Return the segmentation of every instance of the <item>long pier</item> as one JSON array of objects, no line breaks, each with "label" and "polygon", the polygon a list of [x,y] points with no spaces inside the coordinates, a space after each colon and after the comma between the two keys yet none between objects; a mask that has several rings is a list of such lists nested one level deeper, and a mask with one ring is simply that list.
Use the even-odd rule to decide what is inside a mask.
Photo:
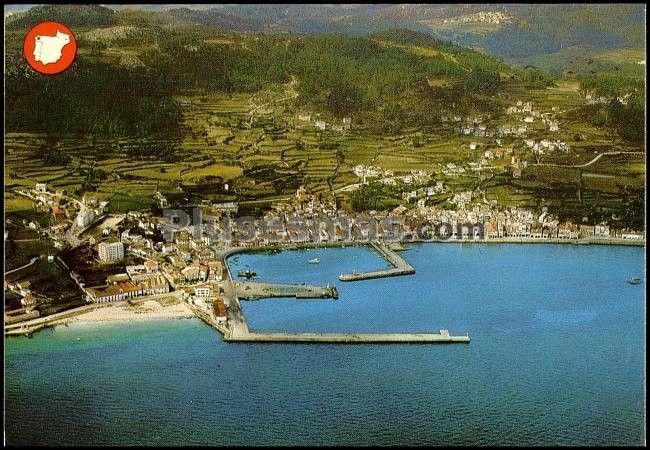
[{"label": "long pier", "polygon": [[441,330],[440,333],[315,333],[253,332],[233,334],[224,337],[224,341],[239,342],[254,342],[314,343],[365,344],[369,343],[378,344],[384,344],[447,343],[469,343],[471,338],[467,335],[463,336],[451,336],[447,330]]},{"label": "long pier", "polygon": [[415,269],[406,261],[402,257],[385,245],[377,242],[370,242],[370,245],[388,261],[393,267],[393,268],[376,271],[362,272],[358,273],[356,272],[339,275],[339,280],[345,282],[396,276],[415,274]]},{"label": "long pier", "polygon": [[263,298],[282,297],[293,297],[297,299],[331,298],[338,299],[338,292],[336,286],[319,286],[303,284],[285,284],[257,282],[235,282],[235,289],[237,297],[244,300],[254,300]]}]

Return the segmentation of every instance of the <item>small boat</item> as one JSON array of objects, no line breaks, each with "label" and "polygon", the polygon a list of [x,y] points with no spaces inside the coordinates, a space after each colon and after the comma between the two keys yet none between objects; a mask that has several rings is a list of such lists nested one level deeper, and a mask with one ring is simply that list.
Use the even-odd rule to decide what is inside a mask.
[{"label": "small boat", "polygon": [[639,277],[632,277],[627,280],[628,283],[633,284],[639,284],[641,282],[641,278]]},{"label": "small boat", "polygon": [[316,264],[320,263],[320,260],[317,258],[313,258],[315,259],[310,259],[308,262],[311,264]]},{"label": "small boat", "polygon": [[242,278],[246,278],[248,279],[253,278],[257,276],[257,273],[253,271],[249,270],[241,270],[238,272],[238,276]]}]

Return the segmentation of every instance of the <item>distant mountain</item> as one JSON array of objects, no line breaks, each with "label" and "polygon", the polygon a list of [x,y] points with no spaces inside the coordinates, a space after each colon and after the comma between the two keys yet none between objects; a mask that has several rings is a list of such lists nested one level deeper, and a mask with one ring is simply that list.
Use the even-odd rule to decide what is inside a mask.
[{"label": "distant mountain", "polygon": [[79,26],[89,26],[98,27],[111,26],[118,23],[117,15],[115,10],[98,5],[39,5],[33,7],[26,11],[15,13],[5,19],[5,25],[8,30],[16,30],[27,29],[36,24],[45,20],[58,21],[72,27]]},{"label": "distant mountain", "polygon": [[[478,49],[511,63],[525,65],[542,55],[551,55],[572,47],[579,47],[587,53],[620,48],[645,49],[645,6],[641,4],[343,4],[234,4],[208,5],[188,4],[142,5],[75,6],[55,5],[33,7],[22,14],[14,8],[12,16],[6,21],[10,28],[20,28],[39,19],[58,18],[72,25],[107,26],[113,25],[117,19],[111,11],[139,10],[158,17],[156,21],[171,21],[175,24],[182,24],[215,27],[224,31],[247,32],[290,32],[302,34],[341,34],[367,36],[394,28],[403,28],[430,34],[435,37]],[[129,15],[116,14],[122,18]]]}]

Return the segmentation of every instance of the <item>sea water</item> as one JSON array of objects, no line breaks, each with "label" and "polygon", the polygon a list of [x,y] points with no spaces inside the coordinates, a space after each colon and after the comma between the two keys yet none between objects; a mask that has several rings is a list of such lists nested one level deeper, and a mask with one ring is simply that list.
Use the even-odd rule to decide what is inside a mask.
[{"label": "sea water", "polygon": [[224,343],[216,331],[195,319],[77,325],[38,332],[31,338],[5,338],[5,412],[7,444],[279,445],[504,444],[559,445],[642,444],[645,440],[645,309],[644,284],[630,285],[626,278],[645,274],[644,251],[640,247],[502,244],[430,244],[414,246],[401,254],[416,268],[416,275],[345,283],[338,281],[339,273],[387,268],[387,262],[365,246],[237,255],[229,261],[233,274],[246,267],[256,271],[262,281],[336,284],[340,300],[271,299],[241,302],[250,329],[282,331],[434,332],[446,327],[454,334],[470,333],[471,344],[348,345]]}]

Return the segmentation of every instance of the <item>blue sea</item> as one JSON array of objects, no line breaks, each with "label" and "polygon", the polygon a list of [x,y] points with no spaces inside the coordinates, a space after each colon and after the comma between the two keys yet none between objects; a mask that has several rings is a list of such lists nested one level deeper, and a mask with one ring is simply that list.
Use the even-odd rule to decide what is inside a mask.
[{"label": "blue sea", "polygon": [[[642,445],[645,441],[645,284],[631,285],[625,279],[645,273],[644,249],[637,247],[503,244],[419,244],[401,253],[416,269],[416,275],[345,283],[337,280],[339,273],[384,268],[388,264],[366,246],[236,255],[228,261],[234,273],[248,267],[266,281],[336,284],[340,300],[269,299],[241,302],[251,330],[395,332],[451,330],[452,334],[470,333],[472,343],[449,345],[325,345],[224,343],[216,331],[195,319],[77,325],[38,332],[31,338],[5,338],[5,435],[7,444],[121,445],[497,445]],[[308,264],[311,258],[319,258],[321,264]]]}]

